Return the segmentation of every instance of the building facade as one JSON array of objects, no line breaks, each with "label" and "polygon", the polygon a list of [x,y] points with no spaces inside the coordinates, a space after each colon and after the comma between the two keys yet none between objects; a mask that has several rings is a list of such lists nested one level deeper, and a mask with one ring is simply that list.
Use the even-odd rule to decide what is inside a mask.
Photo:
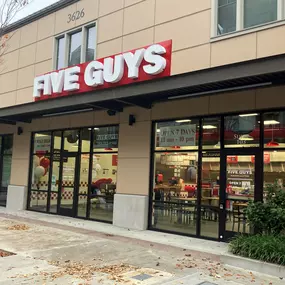
[{"label": "building facade", "polygon": [[0,205],[12,210],[28,210],[108,222],[120,227],[143,230],[150,229],[224,241],[238,232],[250,232],[244,212],[249,200],[262,201],[266,196],[267,187],[274,184],[284,187],[285,180],[285,43],[283,35],[285,28],[285,0],[194,0],[62,0],[57,3],[9,26],[6,30],[9,40],[1,59],[0,74],[0,184]]}]

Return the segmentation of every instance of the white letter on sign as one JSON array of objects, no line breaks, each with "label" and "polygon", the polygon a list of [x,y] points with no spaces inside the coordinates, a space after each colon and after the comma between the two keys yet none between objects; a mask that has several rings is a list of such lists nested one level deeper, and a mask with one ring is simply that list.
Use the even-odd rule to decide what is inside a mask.
[{"label": "white letter on sign", "polygon": [[104,70],[103,74],[104,78],[105,81],[111,83],[115,83],[121,80],[123,76],[124,72],[124,60],[123,55],[116,55],[114,61],[112,58],[108,58],[104,59]]},{"label": "white letter on sign", "polygon": [[135,54],[134,54],[131,52],[124,53],[123,56],[128,67],[128,77],[131,78],[138,78],[139,76],[139,68],[144,57],[145,49],[140,49],[135,52]]},{"label": "white letter on sign", "polygon": [[50,74],[51,81],[53,93],[62,93],[64,84],[64,77],[65,71],[63,70],[58,71],[60,72],[54,72]]},{"label": "white letter on sign", "polygon": [[72,91],[79,90],[80,86],[78,82],[79,78],[78,74],[80,73],[80,67],[78,66],[74,66],[76,67],[72,67],[65,70],[64,85],[64,91]]},{"label": "white letter on sign", "polygon": [[33,96],[34,98],[39,97],[40,97],[42,89],[43,90],[44,90],[44,86],[45,76],[43,75],[41,76],[39,76],[34,79],[34,85]]},{"label": "white letter on sign", "polygon": [[148,48],[147,49],[144,56],[145,61],[150,63],[150,64],[143,67],[144,70],[147,74],[154,75],[161,73],[165,68],[166,66],[166,59],[160,55],[167,53],[166,52],[166,50],[163,46],[156,44],[154,45],[153,45]]},{"label": "white letter on sign", "polygon": [[86,85],[91,86],[91,87],[94,86],[102,85],[104,84],[103,75],[103,71],[104,67],[102,63],[97,61],[91,61],[87,66],[85,71],[84,78]]},{"label": "white letter on sign", "polygon": [[44,88],[43,95],[51,95],[51,85],[50,74],[46,74],[45,76],[44,74]]}]

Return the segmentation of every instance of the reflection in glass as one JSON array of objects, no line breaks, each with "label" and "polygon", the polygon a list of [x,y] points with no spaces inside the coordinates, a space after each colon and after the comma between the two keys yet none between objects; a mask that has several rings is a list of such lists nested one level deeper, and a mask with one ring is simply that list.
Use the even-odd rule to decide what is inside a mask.
[{"label": "reflection in glass", "polygon": [[51,147],[51,133],[49,132],[45,132],[47,133],[38,133],[34,134],[34,146],[33,153],[39,155],[44,155],[48,153],[50,153]]},{"label": "reflection in glass", "polygon": [[63,37],[58,39],[57,40],[57,53],[56,64],[56,68],[57,70],[61,69],[65,67],[65,38]]},{"label": "reflection in glass", "polygon": [[117,151],[118,149],[118,144],[119,132],[118,134],[119,127],[117,126],[109,126],[111,127],[106,127],[94,128],[94,152],[110,152]]},{"label": "reflection in glass", "polygon": [[57,200],[59,188],[59,178],[60,162],[60,158],[59,154],[55,155],[54,153],[52,168],[52,173],[51,188],[50,207],[50,212],[55,213],[57,213]]},{"label": "reflection in glass", "polygon": [[78,152],[79,146],[79,134],[78,130],[70,130],[68,131],[64,131],[63,135],[64,137],[64,150],[70,152]]},{"label": "reflection in glass", "polygon": [[86,54],[86,62],[88,62],[94,60],[95,56],[96,37],[96,27],[95,26],[87,28],[87,37]]},{"label": "reflection in glass", "polygon": [[152,224],[154,228],[168,231],[172,231],[191,234],[196,234],[196,222],[197,186],[197,174],[198,152],[184,152],[182,153],[159,153],[155,154],[155,183],[153,191],[153,215]]},{"label": "reflection in glass", "polygon": [[3,145],[2,143],[3,149],[3,155],[1,159],[2,159],[2,174],[1,179],[2,177],[0,192],[0,206],[6,206],[7,197],[8,187],[10,183],[11,172],[12,158],[13,137],[12,135],[3,137]]},{"label": "reflection in glass", "polygon": [[208,118],[202,120],[203,134],[202,139],[203,137],[203,149],[220,149],[220,118]]},{"label": "reflection in glass", "polygon": [[87,216],[87,197],[89,196],[85,195],[79,195],[78,197],[78,201],[77,216],[82,218],[86,218]]},{"label": "reflection in glass", "polygon": [[236,0],[219,0],[218,3],[218,24],[217,31],[218,35],[221,35],[227,33],[232,32],[236,30],[236,7],[237,5]]},{"label": "reflection in glass", "polygon": [[271,22],[277,20],[277,0],[244,0],[244,27],[246,28],[262,24]]},{"label": "reflection in glass", "polygon": [[[80,166],[79,181],[79,185],[78,210],[77,215],[80,217],[86,217],[87,213],[86,211],[87,209],[87,203],[88,189],[89,167],[90,155],[89,153],[87,154],[82,154],[81,157]],[[90,150],[90,145],[89,148]]]},{"label": "reflection in glass", "polygon": [[81,152],[88,153],[90,152],[91,134],[91,133],[93,129],[94,128],[86,128],[81,130],[81,139],[82,141]]},{"label": "reflection in glass", "polygon": [[73,209],[74,192],[75,188],[74,181],[75,183],[75,178],[76,158],[74,157],[66,157],[64,161],[63,160],[62,179],[61,196],[61,200],[60,207],[62,208]]},{"label": "reflection in glass", "polygon": [[163,122],[157,123],[156,132],[156,150],[197,150],[199,143],[199,120],[182,119],[184,120],[179,120],[167,122]]},{"label": "reflection in glass", "polygon": [[278,148],[285,147],[285,113],[284,111],[282,112],[271,112],[265,113],[263,117],[264,129],[264,147],[269,148]]},{"label": "reflection in glass", "polygon": [[260,121],[258,113],[252,113],[250,114],[244,114],[229,116],[225,116],[225,134],[224,132],[225,147],[258,147],[260,139]]},{"label": "reflection in glass", "polygon": [[117,154],[94,154],[93,157],[92,178],[91,193],[90,218],[105,221],[112,221],[113,217],[113,210],[114,196],[116,192],[117,170]]},{"label": "reflection in glass", "polygon": [[30,209],[43,212],[46,212],[47,208],[47,202],[48,192],[46,191],[31,191],[29,207]]},{"label": "reflection in glass", "polygon": [[220,177],[219,179],[220,171],[220,152],[203,152],[202,163],[202,170],[201,205],[201,235],[207,237],[218,238],[219,226],[219,222],[218,218],[219,214],[219,205],[220,183]]},{"label": "reflection in glass", "polygon": [[227,217],[226,230],[232,232],[238,232],[249,233],[250,230],[247,224],[247,220],[245,210],[247,208],[249,200],[254,200],[255,178],[255,156],[245,155],[241,155],[237,156],[227,156],[227,169],[226,192],[226,201]]},{"label": "reflection in glass", "polygon": [[68,66],[71,66],[76,65],[81,63],[81,51],[82,37],[82,33],[81,31],[70,35],[70,39],[69,52]]},{"label": "reflection in glass", "polygon": [[281,188],[284,188],[285,182],[285,151],[281,151],[277,150],[279,151],[265,151],[264,154],[264,195],[266,198],[267,192],[267,187],[271,187],[275,185]]}]

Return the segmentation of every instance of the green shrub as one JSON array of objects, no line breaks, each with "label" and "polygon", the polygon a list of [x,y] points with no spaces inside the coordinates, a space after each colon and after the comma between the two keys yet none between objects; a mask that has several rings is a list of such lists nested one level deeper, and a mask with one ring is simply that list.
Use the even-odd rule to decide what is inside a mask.
[{"label": "green shrub", "polygon": [[266,198],[264,202],[250,202],[246,210],[247,220],[250,226],[254,229],[261,234],[271,235],[269,234],[279,235],[285,231],[285,191],[276,185],[273,185],[266,188]]},{"label": "green shrub", "polygon": [[285,265],[285,236],[261,235],[255,235],[249,236],[243,235],[239,235],[232,239],[229,245],[230,252],[237,255],[244,257],[258,260],[270,263],[281,265]]}]

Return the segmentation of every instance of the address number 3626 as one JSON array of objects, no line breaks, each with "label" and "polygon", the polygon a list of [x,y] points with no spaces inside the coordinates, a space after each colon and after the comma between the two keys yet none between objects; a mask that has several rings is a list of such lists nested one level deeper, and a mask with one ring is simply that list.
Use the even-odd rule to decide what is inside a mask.
[{"label": "address number 3626", "polygon": [[69,23],[76,20],[80,20],[79,19],[84,17],[85,16],[84,7],[81,11],[77,11],[72,14],[68,14],[68,19],[67,23]]}]

